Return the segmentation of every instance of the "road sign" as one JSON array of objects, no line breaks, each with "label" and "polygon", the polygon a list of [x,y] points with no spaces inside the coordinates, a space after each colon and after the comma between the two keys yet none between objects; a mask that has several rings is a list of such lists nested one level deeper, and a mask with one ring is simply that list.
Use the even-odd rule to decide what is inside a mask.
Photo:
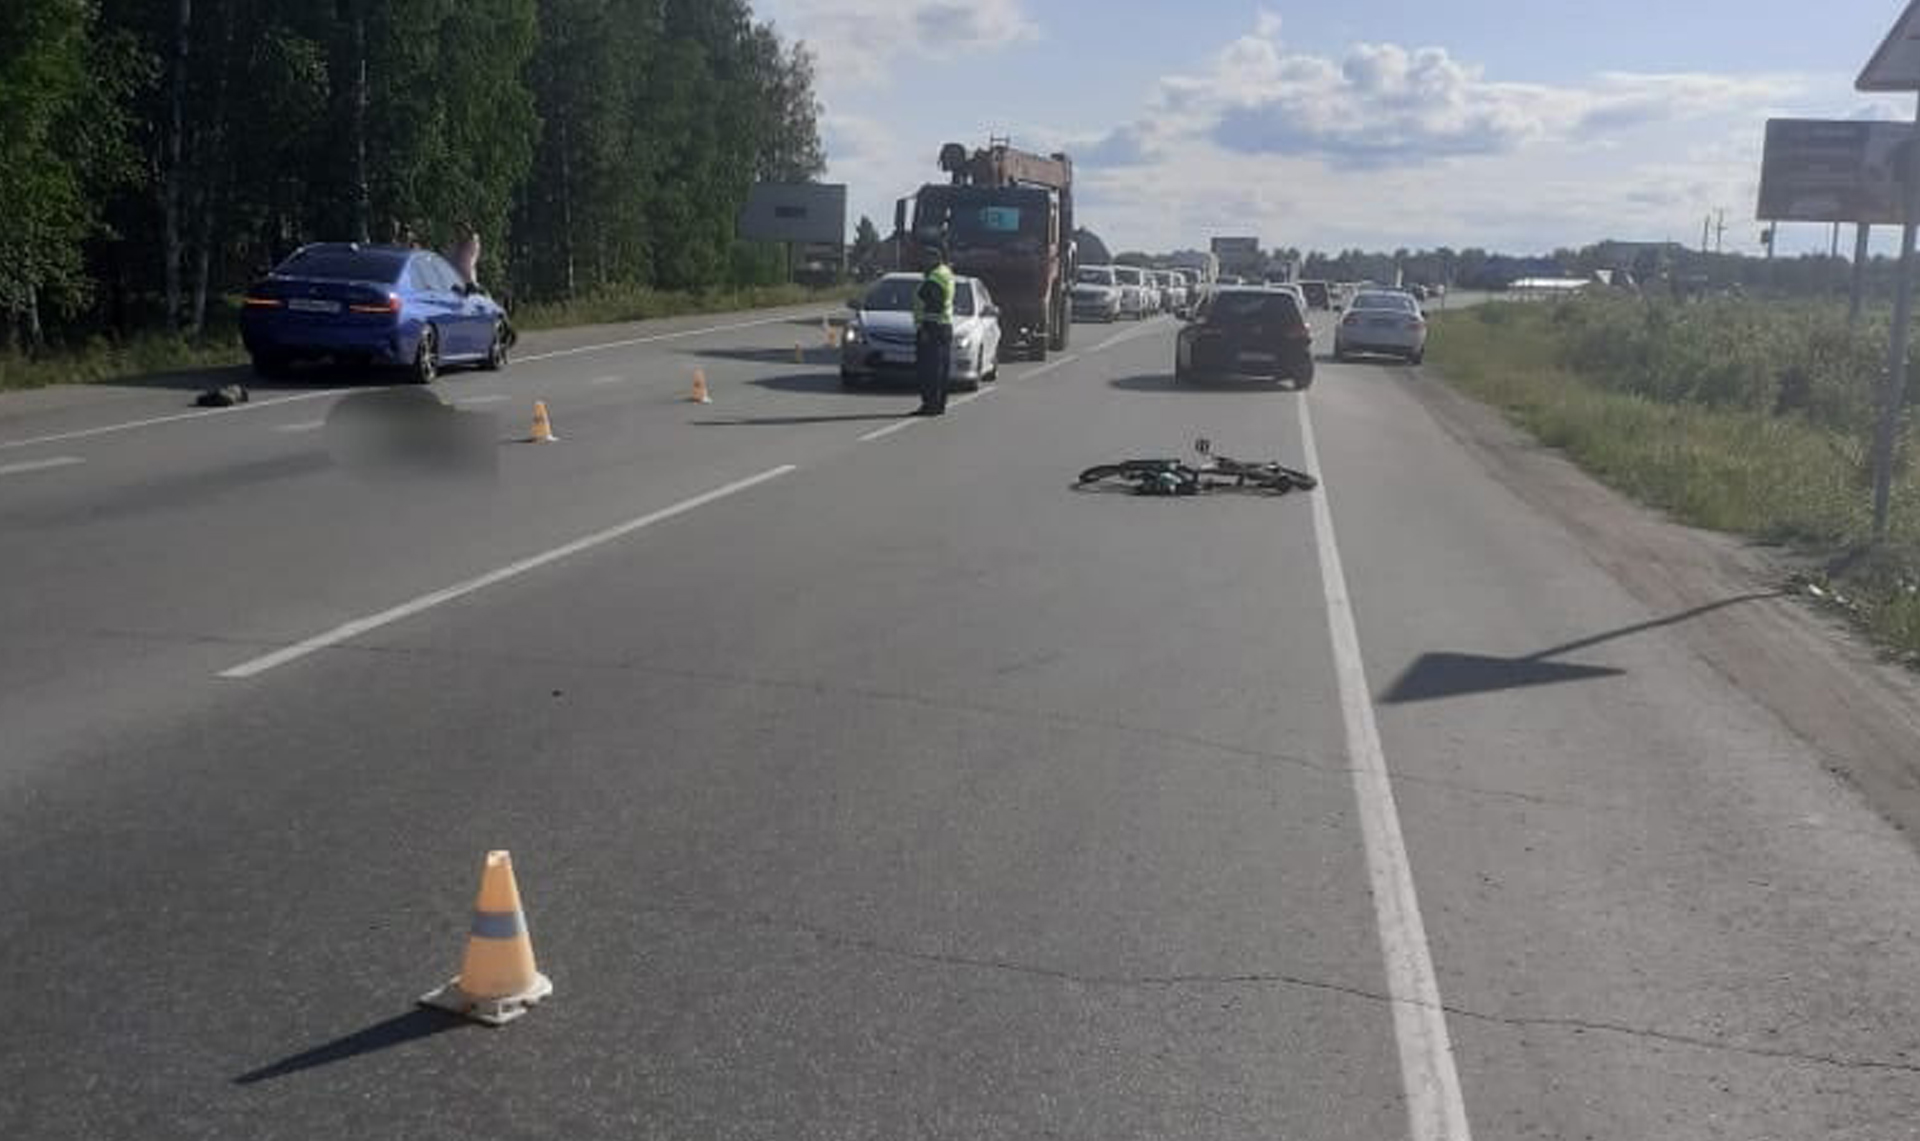
[{"label": "road sign", "polygon": [[1767,122],[1757,219],[1768,221],[1842,222],[1888,225],[1904,224],[1906,193],[1901,177],[1918,136],[1913,122],[1840,120],[1774,119]]},{"label": "road sign", "polygon": [[1856,89],[1863,92],[1920,91],[1920,0],[1912,0],[1904,11],[1880,47],[1871,58],[1856,81]]}]

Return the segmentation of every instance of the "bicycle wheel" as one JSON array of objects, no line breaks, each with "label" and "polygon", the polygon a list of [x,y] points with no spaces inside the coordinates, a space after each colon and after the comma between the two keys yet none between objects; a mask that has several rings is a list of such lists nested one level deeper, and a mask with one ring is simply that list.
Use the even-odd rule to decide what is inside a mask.
[{"label": "bicycle wheel", "polygon": [[1083,470],[1075,481],[1076,485],[1085,485],[1104,481],[1125,474],[1127,470],[1122,464],[1102,464]]}]

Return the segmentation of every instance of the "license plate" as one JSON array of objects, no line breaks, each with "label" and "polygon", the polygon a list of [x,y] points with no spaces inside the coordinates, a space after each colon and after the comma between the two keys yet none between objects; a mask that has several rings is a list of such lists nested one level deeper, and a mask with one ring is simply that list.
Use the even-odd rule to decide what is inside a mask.
[{"label": "license plate", "polygon": [[313,298],[290,298],[287,303],[288,308],[293,311],[317,313],[338,313],[341,307],[339,302],[330,300]]},{"label": "license plate", "polygon": [[1396,319],[1390,318],[1375,318],[1368,321],[1369,327],[1394,327],[1397,323]]},{"label": "license plate", "polygon": [[1268,352],[1251,351],[1239,353],[1239,359],[1242,364],[1269,365],[1276,363],[1277,358],[1275,354]]}]

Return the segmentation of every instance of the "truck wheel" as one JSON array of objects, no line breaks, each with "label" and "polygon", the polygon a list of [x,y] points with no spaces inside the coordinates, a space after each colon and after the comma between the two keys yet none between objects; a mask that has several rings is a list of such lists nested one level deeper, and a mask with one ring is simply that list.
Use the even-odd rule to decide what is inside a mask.
[{"label": "truck wheel", "polygon": [[1050,347],[1056,351],[1063,351],[1068,348],[1071,332],[1071,323],[1068,317],[1068,304],[1064,296],[1057,300],[1053,308],[1053,318],[1051,342]]}]

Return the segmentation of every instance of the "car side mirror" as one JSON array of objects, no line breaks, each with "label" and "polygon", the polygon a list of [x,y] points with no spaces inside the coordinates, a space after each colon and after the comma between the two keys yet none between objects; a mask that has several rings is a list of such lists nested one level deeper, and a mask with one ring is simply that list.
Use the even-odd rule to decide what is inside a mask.
[{"label": "car side mirror", "polygon": [[989,304],[982,309],[982,316],[989,318],[999,318],[1001,311],[997,305]]}]

